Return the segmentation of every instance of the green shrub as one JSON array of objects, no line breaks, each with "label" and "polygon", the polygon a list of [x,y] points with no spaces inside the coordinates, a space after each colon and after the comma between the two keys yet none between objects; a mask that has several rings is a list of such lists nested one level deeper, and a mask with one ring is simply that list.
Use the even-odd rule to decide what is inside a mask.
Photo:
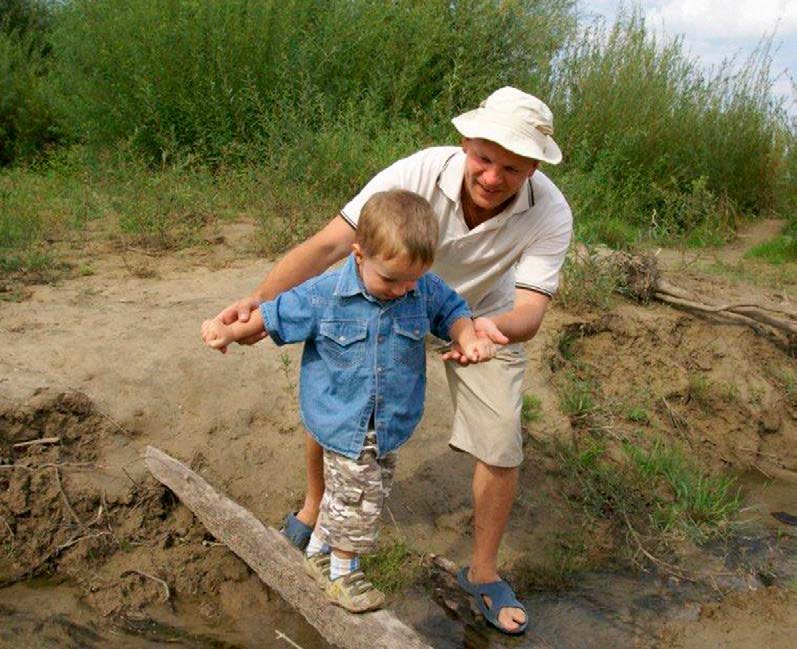
[{"label": "green shrub", "polygon": [[[158,164],[190,151],[211,162],[241,152],[254,143],[258,152],[289,157],[293,148],[336,123],[348,129],[353,105],[369,104],[380,129],[406,120],[450,135],[449,116],[501,84],[541,87],[547,78],[550,62],[572,25],[570,0],[515,0],[500,2],[477,0],[420,3],[408,0],[380,4],[362,0],[287,0],[283,2],[158,0],[73,0],[60,12],[53,38],[60,64],[54,79],[60,89],[64,110],[80,135],[103,144],[130,137]],[[331,165],[336,159],[322,155],[318,159]],[[353,146],[360,148],[365,141],[358,137]]]},{"label": "green shrub", "polygon": [[10,32],[0,29],[0,166],[15,160],[33,155],[47,145],[58,141],[59,137],[56,116],[47,93],[45,80],[46,64],[44,54],[35,34],[14,31]]}]

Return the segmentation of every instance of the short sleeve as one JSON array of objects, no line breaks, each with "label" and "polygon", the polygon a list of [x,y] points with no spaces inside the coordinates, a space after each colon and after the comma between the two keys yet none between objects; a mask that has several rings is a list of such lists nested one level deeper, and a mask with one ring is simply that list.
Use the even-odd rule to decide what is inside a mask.
[{"label": "short sleeve", "polygon": [[312,299],[312,288],[316,280],[310,280],[284,293],[273,300],[261,303],[260,308],[266,330],[276,345],[304,341],[314,336],[317,328],[317,312]]},{"label": "short sleeve", "polygon": [[356,228],[362,208],[369,198],[376,193],[393,189],[406,189],[416,191],[411,185],[409,174],[409,159],[405,158],[394,163],[374,176],[356,196],[342,208],[341,215],[352,227]]},{"label": "short sleeve", "polygon": [[572,233],[572,217],[569,206],[565,203],[556,208],[555,212],[550,214],[550,226],[539,236],[524,249],[515,267],[515,286],[538,291],[550,296],[554,294],[558,288],[560,271],[565,259]]}]

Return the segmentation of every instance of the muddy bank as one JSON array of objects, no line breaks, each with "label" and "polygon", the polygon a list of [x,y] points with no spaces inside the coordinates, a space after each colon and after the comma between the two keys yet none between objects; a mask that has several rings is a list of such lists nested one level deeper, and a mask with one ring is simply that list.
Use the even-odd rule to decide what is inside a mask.
[{"label": "muddy bank", "polygon": [[[98,274],[31,288],[30,300],[0,307],[0,330],[8,344],[0,363],[0,574],[3,627],[48,637],[43,621],[52,617],[56,637],[89,646],[111,646],[107,630],[155,619],[167,633],[189,633],[183,646],[202,646],[198,637],[245,646],[289,646],[264,643],[263,630],[283,629],[305,649],[324,646],[237,558],[221,547],[168,492],[150,478],[139,457],[149,443],[179,458],[269,525],[278,526],[284,513],[299,504],[303,481],[303,439],[296,411],[297,347],[279,349],[267,344],[222,355],[209,353],[199,342],[198,322],[249,290],[266,265],[246,260],[213,265],[214,248],[179,259],[159,258],[156,275],[135,278],[112,255],[97,261]],[[710,322],[660,305],[642,306],[618,299],[607,309],[553,307],[538,338],[528,345],[527,391],[539,399],[538,416],[528,422],[526,456],[517,503],[502,552],[502,570],[519,586],[533,612],[533,631],[554,647],[602,647],[625,638],[641,646],[692,647],[693,623],[744,634],[752,624],[773,647],[793,636],[793,528],[771,518],[770,511],[795,509],[797,476],[797,368],[793,359],[748,329]],[[655,439],[674,441],[711,472],[745,476],[746,501],[727,545],[697,546],[687,539],[675,557],[685,570],[705,576],[697,589],[650,564],[640,552],[631,566],[616,559],[635,542],[599,518],[587,519],[571,502],[578,489],[565,472],[556,444],[601,442],[620,467],[625,443],[645,448]],[[385,526],[418,555],[433,551],[465,565],[470,554],[470,460],[447,449],[451,409],[441,363],[430,355],[427,413],[413,440],[403,451]],[[484,646],[483,627],[467,630],[433,601],[428,574],[415,586],[391,598],[392,608],[441,647]],[[44,591],[53,602],[68,588],[75,603],[44,615],[41,600],[22,594],[29,577],[69,580]],[[594,405],[569,415],[563,398],[585,388]],[[253,616],[261,618],[260,636],[234,628]],[[690,275],[689,282],[717,295],[717,282]],[[774,484],[779,496],[755,502],[756,493]],[[735,300],[765,289],[736,285]],[[58,442],[14,448],[15,444],[55,437]],[[659,611],[667,610],[668,630],[656,625]],[[489,646],[504,646],[504,639],[487,632]],[[212,629],[232,626],[232,635],[212,635]],[[90,622],[71,615],[87,609]],[[771,606],[772,617],[755,618]],[[736,629],[733,610],[745,624]],[[590,536],[576,536],[589,524]]]}]

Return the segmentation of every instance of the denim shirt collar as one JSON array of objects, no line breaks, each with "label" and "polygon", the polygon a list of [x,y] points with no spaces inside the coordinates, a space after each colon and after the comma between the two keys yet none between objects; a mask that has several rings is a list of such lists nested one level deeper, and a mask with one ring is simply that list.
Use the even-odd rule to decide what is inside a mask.
[{"label": "denim shirt collar", "polygon": [[[383,302],[370,294],[362,281],[357,265],[354,254],[350,254],[342,268],[335,288],[333,294],[338,297],[350,297],[359,294],[372,301]],[[407,294],[415,293],[416,289],[412,289]],[[391,300],[392,303],[404,298],[403,297],[396,300]]]},{"label": "denim shirt collar", "polygon": [[334,296],[349,297],[358,294],[368,295],[360,279],[354,255],[350,254],[341,270],[334,292]]}]

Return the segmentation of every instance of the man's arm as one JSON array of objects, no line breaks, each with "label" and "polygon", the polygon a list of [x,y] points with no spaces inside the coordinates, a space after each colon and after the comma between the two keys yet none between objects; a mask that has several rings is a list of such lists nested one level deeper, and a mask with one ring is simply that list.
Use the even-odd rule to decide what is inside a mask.
[{"label": "man's arm", "polygon": [[[533,338],[541,325],[551,297],[535,291],[523,289],[515,289],[515,306],[511,311],[488,317],[511,342],[524,342]],[[479,319],[476,320],[477,331],[479,327]]]},{"label": "man's arm", "polygon": [[[247,322],[251,312],[257,308],[260,302],[273,299],[278,295],[321,273],[348,254],[355,239],[355,230],[339,214],[329,222],[321,231],[292,249],[281,258],[250,296],[234,302],[219,313],[215,318],[227,325],[237,321]],[[264,331],[238,341],[241,344],[254,344],[266,336]],[[226,346],[218,348],[226,353]]]},{"label": "man's arm", "polygon": [[[547,295],[530,290],[516,289],[515,294],[515,305],[511,311],[488,317],[477,317],[474,321],[474,326],[478,335],[490,339],[493,343],[501,345],[516,342],[524,342],[534,337],[540,327],[550,299]],[[442,355],[442,360],[453,360],[467,366],[471,362],[463,352],[462,348],[455,344],[451,349]]]},{"label": "man's arm", "polygon": [[273,299],[278,295],[323,272],[333,264],[345,257],[350,251],[355,239],[355,231],[350,224],[338,214],[321,230],[313,236],[295,247],[282,257],[252,294],[252,297],[262,301]]},{"label": "man's arm", "polygon": [[246,322],[238,320],[228,325],[224,324],[217,318],[204,321],[201,328],[203,340],[209,347],[216,349],[226,348],[231,343],[251,338],[265,332],[262,314],[257,310],[252,312]]}]

